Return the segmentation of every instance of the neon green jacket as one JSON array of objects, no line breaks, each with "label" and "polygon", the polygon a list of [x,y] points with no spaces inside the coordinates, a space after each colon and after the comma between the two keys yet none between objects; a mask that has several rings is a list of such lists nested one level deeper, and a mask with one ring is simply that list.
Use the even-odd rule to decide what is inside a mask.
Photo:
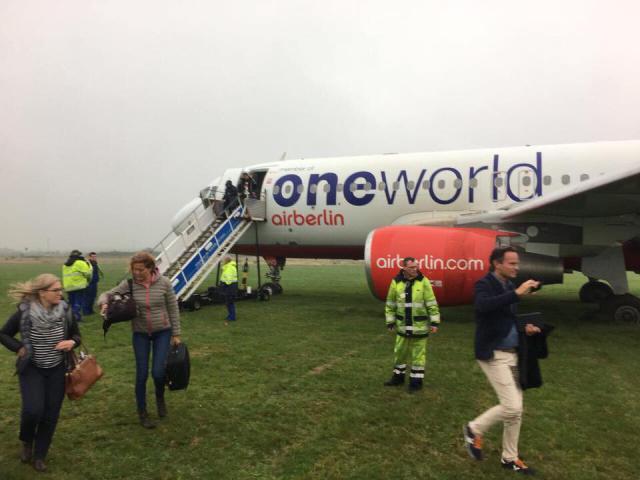
[{"label": "neon green jacket", "polygon": [[385,306],[386,326],[395,324],[397,334],[406,337],[427,337],[431,326],[436,326],[440,324],[440,315],[438,305],[429,280],[420,273],[413,281],[407,281],[402,272],[391,281]]},{"label": "neon green jacket", "polygon": [[235,261],[232,260],[222,266],[222,271],[220,279],[221,282],[228,285],[239,282],[238,281],[237,266]]},{"label": "neon green jacket", "polygon": [[62,270],[62,274],[63,286],[66,292],[80,290],[86,288],[92,277],[92,268],[89,262],[84,260],[78,259],[71,266],[63,265]]}]

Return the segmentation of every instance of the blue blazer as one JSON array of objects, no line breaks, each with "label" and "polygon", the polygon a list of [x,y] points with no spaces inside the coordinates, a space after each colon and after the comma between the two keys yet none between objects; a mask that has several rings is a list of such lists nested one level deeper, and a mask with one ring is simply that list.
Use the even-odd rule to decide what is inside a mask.
[{"label": "blue blazer", "polygon": [[500,282],[493,274],[489,273],[475,283],[475,300],[474,298],[476,327],[475,338],[475,358],[481,360],[490,360],[493,356],[493,349],[507,336],[513,324],[517,324],[516,316],[517,312],[516,305],[519,301],[519,296],[515,293],[513,284],[508,281],[505,289]]}]

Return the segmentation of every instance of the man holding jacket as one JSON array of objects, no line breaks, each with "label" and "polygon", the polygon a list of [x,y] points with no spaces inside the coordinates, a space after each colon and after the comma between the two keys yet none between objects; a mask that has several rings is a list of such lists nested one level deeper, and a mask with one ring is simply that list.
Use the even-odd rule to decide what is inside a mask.
[{"label": "man holding jacket", "polygon": [[[510,282],[517,276],[519,269],[519,257],[517,251],[511,247],[495,248],[489,258],[490,272],[478,281],[475,286],[475,315],[476,321],[475,344],[475,358],[497,394],[500,403],[486,411],[463,427],[465,445],[470,456],[477,460],[482,460],[482,437],[494,423],[502,422],[504,426],[501,465],[508,470],[528,475],[533,475],[533,469],[529,468],[519,457],[518,444],[523,408],[523,395],[519,379],[517,350],[520,342],[516,315],[517,311],[516,305],[521,298],[530,294],[539,288],[540,282],[528,279],[517,288]],[[540,334],[540,328],[532,324],[526,324],[523,329],[526,335]]]}]

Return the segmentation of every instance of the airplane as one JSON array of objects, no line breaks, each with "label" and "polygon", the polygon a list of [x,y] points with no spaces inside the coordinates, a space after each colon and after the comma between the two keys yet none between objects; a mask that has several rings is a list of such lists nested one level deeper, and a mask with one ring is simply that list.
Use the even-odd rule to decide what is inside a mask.
[{"label": "airplane", "polygon": [[[421,270],[431,281],[440,306],[472,303],[474,283],[487,272],[489,252],[497,245],[513,245],[520,251],[521,265],[519,279],[535,278],[546,284],[561,283],[564,272],[580,271],[588,277],[579,294],[581,301],[598,303],[613,319],[640,322],[640,299],[630,293],[626,271],[640,272],[640,141],[619,141],[403,154],[386,154],[350,157],[286,160],[229,169],[206,186],[197,197],[179,211],[173,219],[173,235],[178,238],[201,221],[192,220],[206,211],[210,229],[198,228],[200,241],[178,258],[162,245],[157,251],[164,273],[173,279],[178,293],[189,282],[178,279],[182,270],[202,270],[197,285],[224,253],[265,256],[269,263],[284,266],[285,258],[364,259],[366,276],[373,295],[384,300],[390,280],[398,271],[402,257],[416,257]],[[237,184],[241,173],[249,173],[256,183],[255,196],[245,202],[249,209],[221,214],[222,195],[227,181]],[[220,236],[224,217],[239,228],[226,239]],[[186,266],[189,255],[193,258],[190,268]],[[199,259],[192,253],[201,248]],[[248,231],[251,224],[255,226],[254,234]],[[180,241],[186,247],[192,240]]]}]

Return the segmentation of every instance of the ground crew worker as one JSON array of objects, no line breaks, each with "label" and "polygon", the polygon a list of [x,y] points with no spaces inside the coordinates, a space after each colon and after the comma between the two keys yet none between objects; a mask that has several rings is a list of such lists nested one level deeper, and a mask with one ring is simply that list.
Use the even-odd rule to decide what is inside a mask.
[{"label": "ground crew worker", "polygon": [[68,299],[73,311],[77,316],[78,321],[80,321],[84,302],[85,291],[92,277],[92,267],[90,263],[86,261],[79,250],[72,250],[67,260],[62,268],[62,272],[63,288],[68,295]]},{"label": "ground crew worker", "polygon": [[223,261],[222,272],[220,278],[219,292],[224,296],[225,302],[227,308],[228,314],[225,320],[225,325],[228,325],[228,321],[236,321],[236,312],[234,303],[237,292],[238,282],[237,265],[231,256],[226,256]]},{"label": "ground crew worker", "polygon": [[391,332],[396,331],[396,339],[394,352],[395,364],[391,379],[385,382],[385,386],[398,386],[404,384],[407,362],[411,364],[409,388],[409,392],[414,393],[422,388],[426,361],[426,354],[427,338],[430,332],[437,333],[440,322],[439,308],[429,280],[418,270],[418,265],[414,257],[407,257],[402,262],[401,272],[392,280],[389,289],[385,309],[387,329]]}]

